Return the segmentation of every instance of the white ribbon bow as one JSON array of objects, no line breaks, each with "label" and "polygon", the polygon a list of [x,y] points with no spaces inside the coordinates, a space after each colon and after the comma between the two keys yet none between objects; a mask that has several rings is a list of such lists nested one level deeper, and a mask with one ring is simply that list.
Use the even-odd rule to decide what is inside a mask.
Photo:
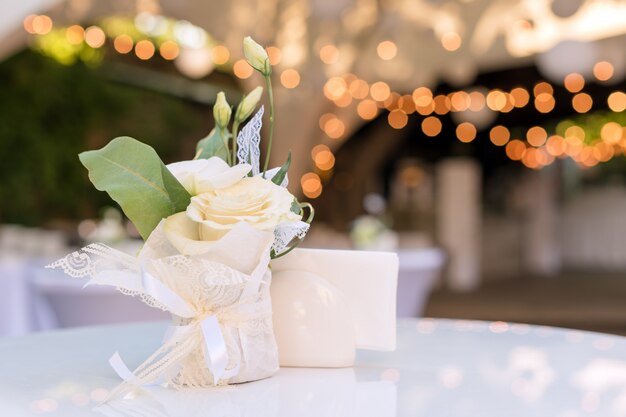
[{"label": "white ribbon bow", "polygon": [[[176,336],[187,334],[195,329],[198,322],[204,341],[204,354],[206,366],[212,373],[215,386],[223,376],[227,378],[236,374],[239,368],[239,362],[226,374],[226,368],[229,362],[229,357],[225,340],[216,315],[209,315],[198,321],[196,312],[188,303],[149,273],[142,269],[142,282],[145,293],[158,301],[173,314],[179,317],[192,320],[191,324],[184,326],[170,326],[163,341],[166,342]],[[112,367],[121,378],[126,381],[132,380],[134,375],[124,363],[117,351],[109,360]]]}]

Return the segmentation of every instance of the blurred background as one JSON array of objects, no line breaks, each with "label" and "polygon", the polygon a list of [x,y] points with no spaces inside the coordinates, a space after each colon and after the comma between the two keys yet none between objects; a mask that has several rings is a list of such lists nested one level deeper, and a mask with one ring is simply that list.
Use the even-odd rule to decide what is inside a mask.
[{"label": "blurred background", "polygon": [[41,266],[81,245],[98,240],[134,253],[142,246],[137,234],[106,194],[94,190],[76,154],[101,147],[116,136],[132,136],[153,146],[166,163],[193,158],[196,143],[213,128],[212,107],[216,92],[224,90],[230,104],[263,81],[243,59],[241,41],[248,34],[267,47],[272,64],[277,108],[273,165],[281,164],[291,149],[290,191],[315,205],[317,216],[305,246],[397,251],[400,256],[398,315],[525,322],[626,334],[626,86],[626,1],[614,0],[202,0],[3,0],[0,9],[0,337],[75,325],[163,318],[132,299],[64,277]]}]

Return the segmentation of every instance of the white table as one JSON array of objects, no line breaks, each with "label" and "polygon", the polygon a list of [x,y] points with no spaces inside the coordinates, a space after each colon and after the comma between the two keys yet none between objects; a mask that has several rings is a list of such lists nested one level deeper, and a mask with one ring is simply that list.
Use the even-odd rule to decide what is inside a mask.
[{"label": "white table", "polygon": [[126,416],[316,416],[364,417],[404,416],[455,417],[472,416],[543,417],[626,416],[626,338],[586,332],[515,324],[423,319],[401,321],[398,331],[398,351],[390,353],[360,351],[355,369],[308,369],[284,368],[275,376],[266,380],[234,386],[202,390],[175,391],[155,388],[140,394],[134,399],[115,401],[99,412],[92,409],[119,380],[108,366],[107,358],[117,349],[131,366],[135,366],[158,346],[165,323],[138,324],[82,328],[46,333],[0,341],[0,416],[18,417],[40,415],[72,417],[93,415]]}]

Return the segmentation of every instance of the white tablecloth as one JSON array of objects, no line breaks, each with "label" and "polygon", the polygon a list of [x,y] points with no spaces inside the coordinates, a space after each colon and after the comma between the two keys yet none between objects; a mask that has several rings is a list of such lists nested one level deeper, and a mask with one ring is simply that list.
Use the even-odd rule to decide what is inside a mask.
[{"label": "white tablecloth", "polygon": [[[384,417],[388,416],[471,417],[561,417],[588,416],[617,417],[626,415],[626,338],[586,332],[515,324],[422,319],[401,321],[398,331],[398,351],[389,353],[360,351],[355,368],[337,369],[282,368],[273,378],[236,386],[178,391],[155,388],[140,393],[133,399],[115,401],[100,409],[105,415],[130,416],[210,417],[215,416],[299,416]],[[0,341],[0,416],[20,417],[42,415],[70,417],[100,415],[93,409],[119,381],[107,363],[108,357],[117,349],[131,367],[137,365],[159,345],[165,327],[164,323],[93,327],[53,332]]]}]

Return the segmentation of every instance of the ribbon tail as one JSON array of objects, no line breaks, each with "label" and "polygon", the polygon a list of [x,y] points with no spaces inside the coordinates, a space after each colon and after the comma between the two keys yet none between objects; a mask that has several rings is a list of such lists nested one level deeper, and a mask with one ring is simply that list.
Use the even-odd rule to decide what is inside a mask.
[{"label": "ribbon tail", "polygon": [[130,370],[124,362],[118,352],[116,351],[109,360],[109,364],[120,378],[124,381],[128,381],[136,377]]},{"label": "ribbon tail", "polygon": [[163,382],[163,376],[169,374],[179,363],[179,359],[188,355],[197,347],[198,340],[187,333],[182,333],[171,339],[154,353],[133,372],[129,370],[117,353],[112,356],[110,363],[114,370],[124,381],[113,390],[106,401],[119,395],[123,395],[134,387],[153,385],[157,385]]},{"label": "ribbon tail", "polygon": [[218,321],[215,316],[210,316],[202,321],[201,328],[205,343],[205,360],[207,367],[211,372],[213,376],[214,384],[217,385],[219,381],[224,375],[229,359],[226,343]]}]

